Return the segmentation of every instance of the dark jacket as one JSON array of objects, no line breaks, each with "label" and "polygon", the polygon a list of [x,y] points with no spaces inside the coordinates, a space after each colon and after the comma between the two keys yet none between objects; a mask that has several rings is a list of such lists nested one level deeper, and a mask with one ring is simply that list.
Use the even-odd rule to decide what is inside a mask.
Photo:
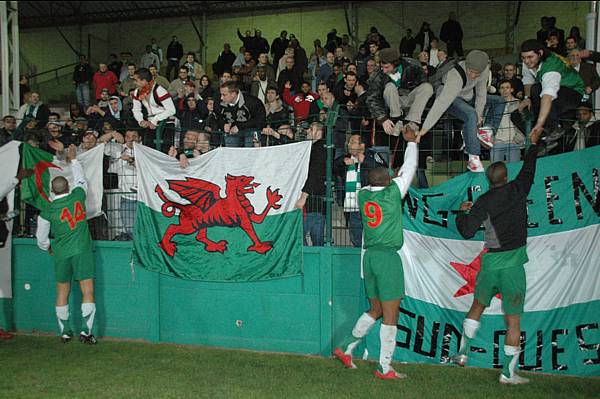
[{"label": "dark jacket", "polygon": [[79,64],[75,66],[73,74],[73,81],[77,84],[90,83],[93,77],[94,72],[89,64]]},{"label": "dark jacket", "polygon": [[179,61],[183,56],[183,47],[181,43],[172,41],[169,45],[167,49],[167,59],[175,58]]},{"label": "dark jacket", "polygon": [[345,86],[346,84],[344,80],[340,80],[342,81],[337,82],[333,89],[333,93],[337,102],[340,104],[345,105],[350,101],[355,102],[357,97],[354,89],[350,89],[348,96],[345,92]]},{"label": "dark jacket", "polygon": [[[363,161],[360,165],[360,181],[361,187],[365,187],[369,185],[368,178],[369,172],[379,166],[380,166],[370,155],[366,155]],[[339,182],[341,183],[341,191],[345,192],[345,188],[347,167],[344,162],[344,158],[350,158],[350,154],[346,154],[339,157],[334,161],[333,171],[336,176],[340,178]]]},{"label": "dark jacket", "polygon": [[225,124],[229,123],[233,126],[237,126],[240,131],[249,130],[256,130],[260,131],[264,127],[265,117],[265,106],[258,98],[249,94],[240,92],[238,102],[233,105],[229,105],[221,104],[222,107],[220,112],[219,123],[220,130],[223,130]]},{"label": "dark jacket", "polygon": [[13,135],[15,135],[16,131],[10,132],[5,128],[1,128],[0,131],[0,146],[2,146],[7,143],[13,139]]},{"label": "dark jacket", "polygon": [[184,131],[187,130],[199,130],[203,129],[206,123],[206,119],[209,113],[209,112],[204,102],[198,100],[197,102],[196,109],[190,110],[186,102],[184,109],[177,111],[176,116],[180,121],[181,127]]},{"label": "dark jacket", "polygon": [[420,51],[427,51],[431,48],[430,44],[433,39],[437,38],[433,32],[434,31],[428,30],[429,36],[429,42],[426,48],[424,48],[425,46],[425,36],[424,32],[426,31],[421,31],[415,36],[415,40],[416,44],[420,46]]},{"label": "dark jacket", "polygon": [[213,71],[216,75],[221,76],[224,71],[232,71],[232,66],[237,56],[231,51],[227,53],[221,52],[217,60],[212,67]]},{"label": "dark jacket", "polygon": [[414,37],[409,38],[405,37],[403,37],[400,44],[399,50],[401,55],[406,56],[412,56],[415,51],[416,47],[416,42]]},{"label": "dark jacket", "polygon": [[277,81],[278,93],[283,93],[285,84],[289,80],[292,86],[291,90],[295,92],[299,92],[301,88],[301,83],[303,79],[301,70],[295,66],[291,70],[285,69],[280,72],[279,77]]},{"label": "dark jacket", "polygon": [[[251,84],[250,91],[251,95],[258,97],[259,93],[261,89],[260,83],[257,81],[253,80]],[[271,88],[278,89],[277,84],[273,80],[267,79],[267,83],[264,95],[266,98],[266,91]]]},{"label": "dark jacket", "polygon": [[278,38],[274,39],[271,45],[271,53],[273,56],[273,64],[277,66],[277,61],[284,55],[285,51],[285,50],[289,45],[289,40],[287,39],[283,39],[280,37],[276,37]]},{"label": "dark jacket", "polygon": [[[586,148],[594,146],[600,145],[600,121],[597,121],[584,129],[585,143]],[[575,128],[570,128],[565,134],[562,138],[563,143],[564,152],[573,151],[576,143],[576,132]]]},{"label": "dark jacket", "polygon": [[325,213],[326,175],[327,153],[325,140],[321,139],[312,143],[309,165],[308,177],[302,190],[302,192],[309,194],[305,207],[305,211],[308,213]]},{"label": "dark jacket", "polygon": [[534,181],[538,148],[536,145],[531,145],[526,154],[521,170],[516,179],[503,186],[491,189],[476,200],[470,212],[459,214],[456,219],[457,227],[461,235],[467,239],[473,237],[479,228],[483,224],[485,228],[485,247],[491,252],[501,252],[516,249],[526,245],[528,224],[527,211],[527,197]]},{"label": "dark jacket", "polygon": [[597,72],[594,64],[590,64],[583,61],[580,65],[579,73],[584,83],[584,87],[591,87],[593,91],[597,90],[600,86],[600,78]]},{"label": "dark jacket", "polygon": [[462,42],[463,36],[463,32],[460,24],[458,21],[448,20],[442,24],[440,32],[440,38],[443,42],[448,43],[458,43]]},{"label": "dark jacket", "polygon": [[367,92],[365,92],[356,98],[355,106],[351,109],[348,109],[348,112],[351,118],[350,121],[352,132],[365,132],[370,128],[362,126],[362,120],[371,118],[367,103]]},{"label": "dark jacket", "polygon": [[[384,90],[387,83],[391,82],[391,77],[379,70],[372,75],[368,82],[368,87],[366,103],[373,118],[381,122],[388,119],[388,110],[383,97]],[[399,90],[403,90],[409,92],[422,83],[426,82],[427,78],[420,66],[403,57],[400,62],[403,66],[403,71]]]}]

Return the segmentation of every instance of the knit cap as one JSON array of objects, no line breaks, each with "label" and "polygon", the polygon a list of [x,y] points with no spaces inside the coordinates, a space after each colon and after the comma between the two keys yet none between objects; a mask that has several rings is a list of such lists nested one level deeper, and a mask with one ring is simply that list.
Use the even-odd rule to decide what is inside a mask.
[{"label": "knit cap", "polygon": [[386,48],[379,51],[379,58],[380,62],[388,64],[388,63],[392,63],[397,61],[400,57],[400,55],[397,49],[390,48]]},{"label": "knit cap", "polygon": [[476,72],[481,72],[487,67],[489,62],[489,58],[488,54],[480,50],[472,50],[467,56],[465,62],[466,68],[472,69],[478,71]]}]

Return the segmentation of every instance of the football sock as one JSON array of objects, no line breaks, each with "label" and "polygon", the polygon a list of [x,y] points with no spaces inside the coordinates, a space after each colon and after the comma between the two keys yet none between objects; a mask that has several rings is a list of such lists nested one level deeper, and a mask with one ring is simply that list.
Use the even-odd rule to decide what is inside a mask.
[{"label": "football sock", "polygon": [[480,326],[480,322],[476,320],[466,318],[463,322],[463,332],[460,343],[459,354],[468,354],[470,347],[470,341],[475,338],[477,332]]},{"label": "football sock", "polygon": [[[91,335],[94,322],[95,312],[96,314],[96,308],[95,303],[82,303],[81,308],[83,320],[85,324],[84,331],[87,335]],[[88,327],[86,332],[85,327]]]},{"label": "football sock", "polygon": [[392,358],[396,345],[397,325],[389,325],[381,324],[380,333],[380,356],[379,361],[381,372],[385,374],[390,371],[391,367],[391,362]]},{"label": "football sock", "polygon": [[362,340],[369,332],[375,323],[376,321],[369,314],[365,312],[360,316],[355,325],[352,331],[352,335],[346,341],[342,347],[346,346],[345,355],[352,355],[353,350],[358,346]]},{"label": "football sock", "polygon": [[67,334],[71,334],[71,330],[69,322],[69,304],[62,306],[56,306],[55,309],[58,323],[59,327],[59,335]]},{"label": "football sock", "polygon": [[520,351],[518,346],[512,346],[504,345],[504,352],[505,356],[504,360],[502,373],[505,377],[512,378],[514,374],[518,361]]}]

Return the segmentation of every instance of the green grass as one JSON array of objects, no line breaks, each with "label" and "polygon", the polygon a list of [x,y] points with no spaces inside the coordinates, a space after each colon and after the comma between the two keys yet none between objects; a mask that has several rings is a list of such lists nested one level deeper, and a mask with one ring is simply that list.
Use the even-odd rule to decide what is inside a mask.
[{"label": "green grass", "polygon": [[373,375],[375,363],[358,361],[359,370],[345,370],[333,359],[161,344],[102,340],[97,346],[87,346],[75,341],[63,345],[56,337],[38,337],[20,335],[9,341],[0,341],[0,397],[5,398],[222,398],[429,398],[545,398],[598,398],[600,394],[600,379],[551,376],[525,373],[532,381],[528,386],[505,387],[498,383],[499,370],[465,369],[447,366],[396,365],[396,369],[408,374],[408,379],[401,381],[378,381]]}]

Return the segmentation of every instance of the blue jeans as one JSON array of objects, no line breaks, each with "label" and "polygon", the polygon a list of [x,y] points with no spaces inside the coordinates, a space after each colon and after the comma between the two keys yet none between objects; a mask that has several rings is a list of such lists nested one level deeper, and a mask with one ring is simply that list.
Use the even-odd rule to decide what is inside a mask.
[{"label": "blue jeans", "polygon": [[325,218],[323,214],[319,212],[310,212],[312,213],[307,213],[304,222],[304,230],[303,241],[305,246],[307,245],[306,234],[308,233],[311,238],[312,246],[323,246],[324,242],[324,236]]},{"label": "blue jeans", "polygon": [[123,224],[123,229],[128,236],[133,239],[134,235],[133,231],[135,222],[137,206],[137,201],[124,198],[121,198],[120,211],[121,221]]},{"label": "blue jeans", "polygon": [[474,107],[474,98],[469,102],[468,102],[458,96],[453,102],[448,109],[448,113],[464,122],[463,131],[463,138],[468,154],[479,156],[481,152],[480,148],[480,144],[477,136],[478,130],[477,126],[478,122],[478,117]]},{"label": "blue jeans", "polygon": [[520,148],[517,145],[508,143],[495,143],[494,147],[491,150],[491,154],[490,154],[492,162],[502,161],[511,162],[519,162],[521,158]]},{"label": "blue jeans", "polygon": [[83,83],[79,84],[76,84],[76,95],[78,104],[80,104],[84,109],[85,110],[90,104],[90,90],[89,83]]},{"label": "blue jeans", "polygon": [[360,212],[349,212],[345,214],[349,217],[348,218],[349,229],[351,244],[352,242],[353,247],[362,247],[362,230],[363,230],[361,217]]},{"label": "blue jeans", "polygon": [[[255,130],[248,130],[244,131],[240,131],[236,134],[229,134],[225,133],[224,135],[225,147],[243,147],[250,148],[254,147],[254,136],[256,132]],[[259,141],[260,143],[260,136],[261,135],[257,134]]]},{"label": "blue jeans", "polygon": [[492,127],[494,134],[496,133],[500,125],[505,109],[506,102],[501,96],[496,96],[488,95],[487,98],[485,110],[485,125]]}]

